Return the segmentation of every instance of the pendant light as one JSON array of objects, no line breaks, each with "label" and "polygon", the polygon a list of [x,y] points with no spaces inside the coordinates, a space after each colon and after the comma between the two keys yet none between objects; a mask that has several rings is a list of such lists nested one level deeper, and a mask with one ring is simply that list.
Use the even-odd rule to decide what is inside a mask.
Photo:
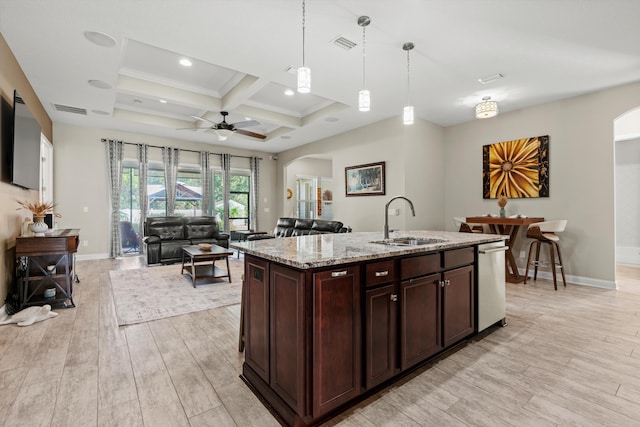
[{"label": "pendant light", "polygon": [[366,27],[370,24],[371,20],[368,16],[360,16],[357,21],[358,25],[362,27],[363,31],[363,58],[362,65],[363,63],[362,80],[362,89],[359,93],[358,104],[359,111],[364,112],[370,111],[370,107],[371,103],[370,98],[370,91],[366,89],[366,67],[365,69],[366,61]]},{"label": "pendant light", "polygon": [[297,91],[300,93],[309,93],[311,89],[311,72],[310,68],[305,66],[305,38],[306,16],[305,0],[303,0],[302,3],[302,66],[298,68],[297,77],[298,77],[297,86]]},{"label": "pendant light", "polygon": [[414,108],[410,104],[410,51],[414,48],[414,44],[411,42],[407,42],[403,44],[402,49],[407,52],[407,103],[403,110],[403,125],[409,125],[413,124],[414,120]]},{"label": "pendant light", "polygon": [[496,101],[491,101],[491,96],[484,96],[482,102],[476,105],[475,110],[476,114],[476,118],[481,119],[493,117],[498,115],[498,105]]}]

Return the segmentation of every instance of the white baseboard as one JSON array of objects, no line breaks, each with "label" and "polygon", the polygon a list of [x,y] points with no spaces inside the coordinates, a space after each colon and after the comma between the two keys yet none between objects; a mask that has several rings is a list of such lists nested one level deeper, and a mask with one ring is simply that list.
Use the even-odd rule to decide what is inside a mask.
[{"label": "white baseboard", "polygon": [[106,253],[94,253],[92,254],[85,254],[79,255],[81,254],[76,254],[76,260],[78,261],[87,260],[108,259],[110,254]]},{"label": "white baseboard", "polygon": [[[610,281],[579,276],[569,275],[565,275],[567,283],[578,285],[595,287],[607,289],[616,289],[616,285],[614,281]],[[551,271],[544,271],[538,270],[537,278],[553,281],[553,277]],[[558,269],[557,274],[557,281],[559,282],[559,286],[562,286],[562,278],[561,273]],[[523,277],[525,273],[525,269],[519,268],[518,270]],[[532,270],[529,271],[531,279],[527,279],[532,281]]]},{"label": "white baseboard", "polygon": [[640,265],[640,247],[632,247],[616,246],[616,263],[622,264],[633,265]]}]

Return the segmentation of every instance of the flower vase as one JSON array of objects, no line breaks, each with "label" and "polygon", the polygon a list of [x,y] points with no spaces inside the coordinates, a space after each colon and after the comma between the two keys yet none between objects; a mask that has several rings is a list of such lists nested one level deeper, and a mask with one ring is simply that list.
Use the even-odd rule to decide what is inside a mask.
[{"label": "flower vase", "polygon": [[31,223],[31,229],[33,233],[37,236],[42,236],[48,230],[48,226],[44,221],[45,216],[35,216],[33,217],[34,221],[32,225]]},{"label": "flower vase", "polygon": [[499,215],[501,218],[505,218],[506,216],[505,208],[501,206]]}]

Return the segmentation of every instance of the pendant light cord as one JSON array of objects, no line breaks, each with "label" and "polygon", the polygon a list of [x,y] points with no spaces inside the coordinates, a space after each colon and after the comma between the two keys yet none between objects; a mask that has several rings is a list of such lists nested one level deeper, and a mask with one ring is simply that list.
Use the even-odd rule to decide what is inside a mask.
[{"label": "pendant light cord", "polygon": [[305,67],[305,37],[306,17],[306,13],[305,0],[303,0],[302,3],[302,66]]},{"label": "pendant light cord", "polygon": [[410,105],[410,50],[407,50],[407,105]]},{"label": "pendant light cord", "polygon": [[365,35],[366,30],[366,26],[363,26],[363,69],[362,76],[363,74],[362,85],[362,90],[366,89],[366,66],[365,68],[366,60],[366,33]]}]

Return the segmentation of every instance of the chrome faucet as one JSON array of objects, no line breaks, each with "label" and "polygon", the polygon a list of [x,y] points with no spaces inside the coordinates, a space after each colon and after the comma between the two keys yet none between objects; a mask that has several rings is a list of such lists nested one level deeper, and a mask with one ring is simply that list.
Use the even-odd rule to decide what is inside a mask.
[{"label": "chrome faucet", "polygon": [[409,204],[413,215],[415,218],[415,211],[412,201],[407,198],[403,196],[396,196],[392,198],[386,203],[385,208],[385,213],[384,234],[384,240],[389,239],[388,213],[388,209],[390,204],[396,199],[402,199],[406,200]]}]

